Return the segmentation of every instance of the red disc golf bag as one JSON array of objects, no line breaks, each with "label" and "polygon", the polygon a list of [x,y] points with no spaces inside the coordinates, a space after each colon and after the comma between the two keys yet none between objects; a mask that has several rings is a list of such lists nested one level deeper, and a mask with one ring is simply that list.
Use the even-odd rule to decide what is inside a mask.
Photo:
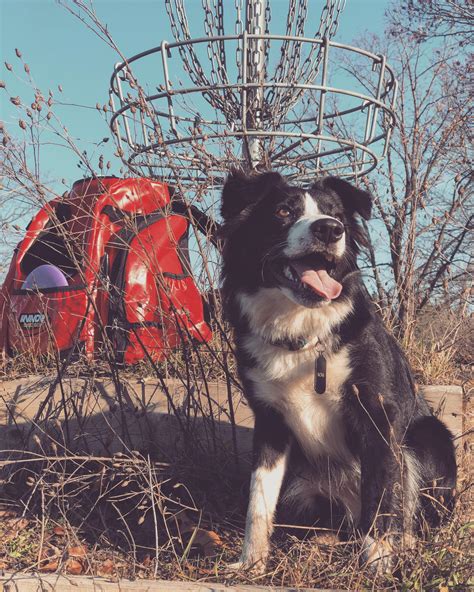
[{"label": "red disc golf bag", "polygon": [[[17,246],[1,292],[0,311],[0,346],[6,355],[15,356],[26,352],[41,355],[55,350],[63,353],[77,347],[91,357],[107,348],[117,361],[132,364],[144,358],[159,360],[184,340],[209,341],[211,332],[205,320],[203,301],[191,274],[187,250],[189,220],[183,208],[174,207],[166,184],[142,178],[123,179],[111,178],[96,178],[76,182],[68,194],[46,204],[30,222],[24,240]],[[43,288],[38,284],[31,286],[31,273],[46,264],[57,269],[58,275],[66,278],[67,285]]]}]

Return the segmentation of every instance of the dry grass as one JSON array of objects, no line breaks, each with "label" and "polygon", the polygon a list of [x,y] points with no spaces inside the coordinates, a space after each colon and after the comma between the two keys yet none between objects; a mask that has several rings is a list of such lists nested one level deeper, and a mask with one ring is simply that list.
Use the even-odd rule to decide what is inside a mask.
[{"label": "dry grass", "polygon": [[454,519],[443,529],[430,532],[411,549],[400,549],[396,556],[397,563],[392,576],[360,568],[359,546],[356,541],[342,542],[333,534],[312,532],[301,539],[277,527],[271,559],[266,574],[256,577],[228,572],[227,563],[236,559],[241,544],[244,512],[243,480],[231,479],[228,472],[222,473],[215,458],[205,474],[184,463],[170,468],[139,457],[120,456],[108,461],[104,459],[91,461],[78,458],[41,460],[13,471],[4,488],[4,508],[0,531],[0,565],[9,571],[29,571],[83,573],[113,577],[200,580],[330,588],[384,590],[432,590],[447,587],[451,590],[467,590],[472,564],[471,548],[473,524],[468,522],[469,496],[466,490],[460,497]]},{"label": "dry grass", "polygon": [[335,533],[319,530],[300,531],[301,536],[283,526],[276,528],[271,559],[266,573],[261,576],[229,572],[228,563],[237,560],[242,541],[249,475],[237,470],[231,451],[221,443],[212,453],[203,450],[196,433],[187,432],[185,449],[179,452],[172,462],[124,447],[125,453],[99,457],[70,451],[64,423],[59,430],[47,430],[54,422],[50,416],[46,421],[39,419],[29,441],[21,451],[12,451],[1,461],[0,568],[9,571],[32,571],[98,575],[114,578],[154,578],[264,584],[362,590],[467,590],[472,569],[472,497],[469,447],[459,451],[462,462],[458,487],[459,499],[453,519],[443,528],[426,532],[413,548],[397,548],[395,569],[392,574],[376,573],[360,565],[358,540],[340,540]]},{"label": "dry grass", "polygon": [[457,381],[459,374],[459,368],[455,365],[456,352],[456,348],[448,346],[441,350],[434,341],[417,340],[413,339],[410,347],[406,349],[408,353],[413,370],[416,374],[419,382],[426,384],[451,384]]},{"label": "dry grass", "polygon": [[459,314],[445,307],[433,308],[418,318],[413,328],[405,338],[402,345],[407,354],[418,381],[424,384],[450,384],[463,382],[465,377],[469,378],[469,367],[472,363],[473,358],[474,328],[474,319],[471,315],[459,312]]}]

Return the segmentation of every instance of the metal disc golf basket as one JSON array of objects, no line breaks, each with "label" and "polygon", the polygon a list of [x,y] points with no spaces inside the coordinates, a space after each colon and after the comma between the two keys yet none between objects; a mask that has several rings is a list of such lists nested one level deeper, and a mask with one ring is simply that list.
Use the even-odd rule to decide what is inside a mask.
[{"label": "metal disc golf basket", "polygon": [[[166,0],[165,4],[174,38],[173,42],[165,41],[116,65],[110,82],[111,129],[117,140],[119,154],[132,173],[159,177],[190,188],[219,186],[232,164],[248,169],[270,169],[278,171],[293,181],[304,184],[323,174],[334,174],[348,178],[364,175],[374,169],[385,153],[393,126],[397,85],[394,75],[384,56],[333,41],[345,0],[288,0],[286,15],[282,15],[283,4],[262,0],[204,0],[185,4],[184,0]],[[358,58],[357,73],[347,67],[349,57]],[[309,23],[319,22],[318,30],[309,31]],[[190,20],[200,31],[194,36]]]}]

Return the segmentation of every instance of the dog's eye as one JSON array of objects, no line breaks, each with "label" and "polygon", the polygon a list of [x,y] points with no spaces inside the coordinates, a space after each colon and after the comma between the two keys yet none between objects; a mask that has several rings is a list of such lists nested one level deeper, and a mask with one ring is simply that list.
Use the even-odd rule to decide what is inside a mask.
[{"label": "dog's eye", "polygon": [[291,212],[288,208],[285,207],[281,207],[276,211],[276,215],[280,218],[286,218],[290,216]]}]

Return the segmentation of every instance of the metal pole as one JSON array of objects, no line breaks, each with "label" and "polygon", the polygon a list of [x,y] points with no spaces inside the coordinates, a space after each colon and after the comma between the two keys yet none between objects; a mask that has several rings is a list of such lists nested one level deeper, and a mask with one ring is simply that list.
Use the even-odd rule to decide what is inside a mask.
[{"label": "metal pole", "polygon": [[[248,91],[245,116],[246,129],[255,131],[261,129],[264,92],[263,84],[265,80],[265,40],[261,38],[252,38],[248,40],[247,51],[243,58],[247,63],[247,80],[243,80],[243,85],[247,82],[258,83],[262,85]],[[245,29],[248,35],[263,35],[265,31],[266,0],[246,0],[246,24]],[[244,139],[242,151],[250,169],[254,169],[262,159],[262,149],[261,138],[253,136]]]}]

